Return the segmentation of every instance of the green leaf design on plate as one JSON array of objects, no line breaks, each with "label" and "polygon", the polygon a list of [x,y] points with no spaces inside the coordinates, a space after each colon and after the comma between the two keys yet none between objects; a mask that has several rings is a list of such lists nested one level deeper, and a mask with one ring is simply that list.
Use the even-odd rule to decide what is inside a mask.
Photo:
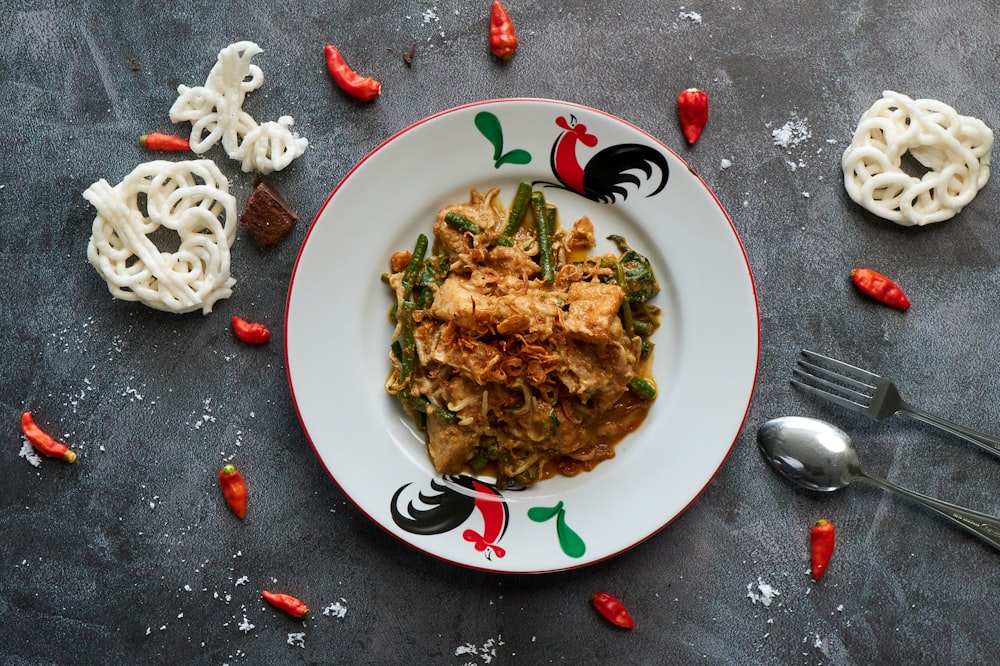
[{"label": "green leaf design on plate", "polygon": [[493,155],[494,165],[497,170],[504,164],[518,164],[522,165],[530,163],[532,157],[528,151],[521,149],[516,149],[503,153],[503,133],[501,123],[495,114],[487,111],[482,111],[475,115],[474,122],[477,128],[493,146]]},{"label": "green leaf design on plate", "polygon": [[536,522],[545,522],[558,514],[562,510],[563,502],[559,500],[558,504],[553,507],[533,507],[528,510],[527,514],[530,519]]},{"label": "green leaf design on plate", "polygon": [[564,553],[569,557],[578,558],[583,556],[586,550],[585,541],[567,525],[565,517],[566,512],[562,500],[552,507],[532,507],[528,509],[527,514],[532,521],[542,523],[556,516],[556,532],[559,544]]},{"label": "green leaf design on plate", "polygon": [[518,164],[522,165],[530,163],[531,159],[531,155],[527,151],[520,149],[515,149],[503,155],[495,161],[495,167],[498,168],[503,164]]},{"label": "green leaf design on plate", "polygon": [[500,122],[496,115],[490,112],[482,111],[476,115],[474,121],[477,128],[490,142],[494,147],[493,159],[495,161],[499,159],[502,153],[503,147],[503,134]]},{"label": "green leaf design on plate", "polygon": [[586,550],[585,543],[581,537],[566,524],[565,517],[565,510],[560,509],[557,520],[557,534],[561,548],[565,554],[571,557],[576,558],[583,556]]}]

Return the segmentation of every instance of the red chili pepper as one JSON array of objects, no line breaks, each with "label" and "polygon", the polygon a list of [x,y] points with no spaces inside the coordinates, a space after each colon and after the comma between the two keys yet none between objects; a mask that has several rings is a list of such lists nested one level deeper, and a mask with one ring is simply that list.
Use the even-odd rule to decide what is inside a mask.
[{"label": "red chili pepper", "polygon": [[21,417],[21,428],[24,435],[36,450],[49,457],[60,458],[67,462],[72,463],[77,459],[77,454],[60,442],[56,440],[45,432],[36,424],[30,411],[25,411]]},{"label": "red chili pepper", "polygon": [[219,471],[219,481],[222,492],[229,506],[240,519],[244,519],[247,512],[247,487],[244,478],[234,465],[228,463]]},{"label": "red chili pepper", "polygon": [[489,38],[490,49],[493,55],[505,61],[510,60],[514,55],[518,45],[518,41],[511,18],[499,0],[494,0],[491,11]]},{"label": "red chili pepper", "polygon": [[904,311],[910,309],[910,302],[899,286],[887,277],[868,268],[859,268],[851,271],[850,275],[855,285],[864,293],[887,305]]},{"label": "red chili pepper", "polygon": [[150,150],[157,151],[178,152],[191,150],[189,139],[173,135],[156,132],[140,136],[140,141],[141,145]]},{"label": "red chili pepper", "polygon": [[812,574],[813,580],[818,580],[824,575],[834,549],[835,531],[833,524],[825,519],[820,519],[811,530],[810,537]]},{"label": "red chili pepper", "polygon": [[595,593],[592,599],[592,603],[602,616],[610,622],[620,627],[628,629],[634,628],[635,623],[631,615],[622,602],[615,597],[608,593],[603,592]]},{"label": "red chili pepper", "polygon": [[263,323],[248,322],[237,316],[233,316],[231,320],[232,328],[237,338],[242,341],[251,344],[264,344],[270,339],[271,334],[268,328]]},{"label": "red chili pepper", "polygon": [[310,612],[307,606],[300,600],[287,594],[275,593],[264,590],[262,593],[263,598],[273,606],[288,613],[293,617],[300,619],[306,619]]},{"label": "red chili pepper", "polygon": [[352,70],[347,64],[337,48],[332,45],[325,45],[325,52],[326,64],[331,75],[342,90],[363,102],[371,101],[380,94],[380,83],[372,77],[363,77]]},{"label": "red chili pepper", "polygon": [[697,88],[689,88],[680,93],[677,100],[679,120],[684,135],[690,145],[697,142],[707,122],[708,116],[708,98],[705,92]]}]

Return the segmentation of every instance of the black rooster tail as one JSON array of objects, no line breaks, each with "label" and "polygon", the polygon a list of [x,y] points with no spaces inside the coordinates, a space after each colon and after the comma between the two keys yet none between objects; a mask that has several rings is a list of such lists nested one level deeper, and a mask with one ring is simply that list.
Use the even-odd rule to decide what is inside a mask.
[{"label": "black rooster tail", "polygon": [[[397,490],[391,500],[390,510],[394,522],[402,529],[412,534],[425,535],[443,534],[457,527],[470,517],[475,508],[475,497],[473,493],[463,493],[432,479],[430,483],[431,488],[436,494],[432,495],[421,492],[419,496],[420,501],[432,508],[423,510],[416,508],[412,501],[408,504],[405,516],[398,508],[399,497],[410,484],[406,484]],[[471,477],[449,477],[452,481],[471,490]]]},{"label": "black rooster tail", "polygon": [[627,185],[640,186],[643,181],[634,171],[640,171],[648,181],[654,177],[654,168],[658,171],[659,181],[654,191],[646,196],[652,196],[660,192],[666,185],[669,174],[669,167],[666,159],[661,152],[649,146],[638,144],[618,144],[607,147],[595,154],[584,167],[583,183],[585,196],[592,200],[604,203],[613,203],[618,195],[624,200],[628,194]]}]

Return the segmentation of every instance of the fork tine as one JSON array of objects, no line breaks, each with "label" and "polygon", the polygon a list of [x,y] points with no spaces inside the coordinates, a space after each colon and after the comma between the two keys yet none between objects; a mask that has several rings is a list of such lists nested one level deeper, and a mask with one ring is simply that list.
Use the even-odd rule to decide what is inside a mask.
[{"label": "fork tine", "polygon": [[835,394],[827,392],[812,385],[804,383],[793,378],[790,383],[797,388],[832,402],[841,406],[858,412],[862,412],[867,408],[866,405],[855,402]]},{"label": "fork tine", "polygon": [[880,379],[880,376],[871,372],[821,354],[805,349],[801,349],[801,355],[814,361],[819,361],[828,364],[838,371],[866,382]]},{"label": "fork tine", "polygon": [[832,382],[816,375],[805,372],[799,368],[793,368],[793,375],[801,380],[809,380],[801,382],[829,393],[838,393],[859,404],[867,406],[870,402],[873,396],[869,393],[857,390],[843,384]]},{"label": "fork tine", "polygon": [[798,364],[799,368],[793,369],[793,372],[798,372],[815,379],[835,388],[846,388],[859,393],[864,393],[865,398],[871,398],[871,393],[875,391],[877,386],[859,380],[836,372],[830,369],[801,360]]}]

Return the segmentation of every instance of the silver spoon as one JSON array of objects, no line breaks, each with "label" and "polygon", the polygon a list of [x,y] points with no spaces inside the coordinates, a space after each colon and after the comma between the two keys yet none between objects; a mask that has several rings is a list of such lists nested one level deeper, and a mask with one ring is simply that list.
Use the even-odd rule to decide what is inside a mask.
[{"label": "silver spoon", "polygon": [[1000,550],[1000,519],[913,492],[880,478],[869,475],[861,467],[857,452],[849,436],[842,430],[826,422],[806,417],[787,416],[767,421],[758,429],[757,438],[759,450],[766,461],[781,475],[793,483],[811,490],[826,492],[837,490],[855,481],[862,481],[886,490],[896,492],[938,513],[979,537],[994,547]]}]

